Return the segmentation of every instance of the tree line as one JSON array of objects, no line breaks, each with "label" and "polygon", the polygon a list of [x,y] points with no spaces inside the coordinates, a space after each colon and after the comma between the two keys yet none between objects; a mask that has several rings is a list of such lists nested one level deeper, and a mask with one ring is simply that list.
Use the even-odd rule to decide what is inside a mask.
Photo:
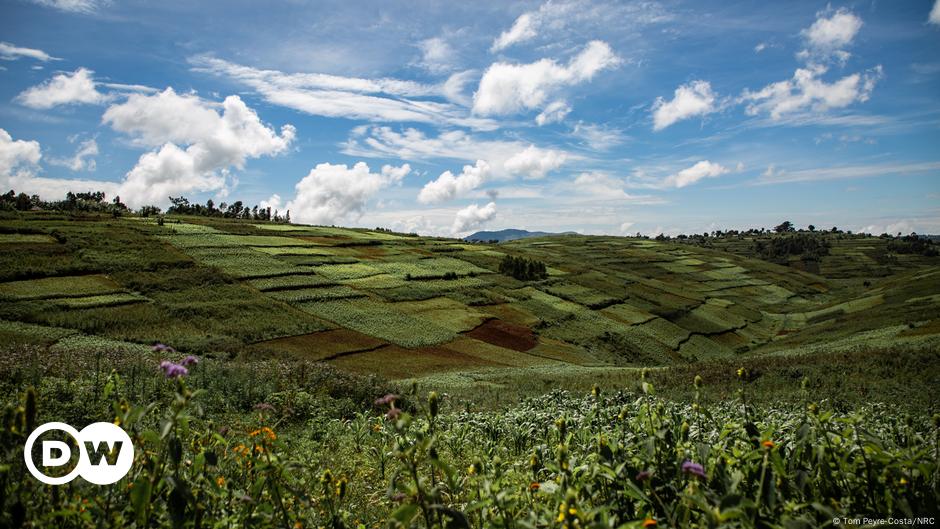
[{"label": "tree line", "polygon": [[[68,192],[65,199],[50,201],[42,199],[39,195],[29,195],[12,190],[0,196],[0,210],[13,211],[34,211],[38,210],[101,213],[111,213],[115,218],[132,211],[116,196],[110,201],[106,200],[106,194],[102,191],[82,192],[78,193]],[[223,202],[218,205],[210,198],[205,204],[192,203],[185,197],[170,197],[171,206],[167,209],[166,214],[174,214],[229,218],[290,223],[290,210],[286,211],[283,215],[276,209],[256,205],[249,207],[239,200],[230,204]],[[143,217],[160,216],[163,209],[154,205],[146,205],[138,209],[135,213]]]}]

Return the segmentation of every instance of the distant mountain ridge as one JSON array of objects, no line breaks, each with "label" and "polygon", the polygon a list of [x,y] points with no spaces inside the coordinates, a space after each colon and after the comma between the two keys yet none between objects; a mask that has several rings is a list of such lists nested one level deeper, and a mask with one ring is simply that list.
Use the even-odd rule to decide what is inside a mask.
[{"label": "distant mountain ridge", "polygon": [[533,232],[521,229],[506,229],[497,231],[480,231],[463,238],[468,241],[494,241],[502,242],[526,238],[547,236],[570,235],[576,235],[576,232],[567,232],[557,233],[537,231]]}]

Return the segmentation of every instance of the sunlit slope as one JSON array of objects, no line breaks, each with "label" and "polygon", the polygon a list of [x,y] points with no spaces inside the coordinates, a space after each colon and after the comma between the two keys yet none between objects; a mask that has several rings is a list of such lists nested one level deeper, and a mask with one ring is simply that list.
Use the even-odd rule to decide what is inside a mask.
[{"label": "sunlit slope", "polygon": [[[405,378],[443,372],[498,368],[580,369],[607,366],[659,366],[752,354],[782,346],[845,338],[848,333],[913,324],[907,331],[936,335],[940,282],[936,267],[912,265],[899,274],[877,279],[866,288],[835,285],[818,276],[723,251],[631,238],[570,236],[529,239],[493,245],[358,229],[255,223],[193,217],[168,219],[162,227],[153,219],[74,219],[64,216],[39,214],[0,222],[4,269],[0,274],[0,338],[55,346],[64,340],[76,347],[95,338],[140,344],[163,342],[193,353],[220,355],[280,355],[326,361],[348,370]],[[520,281],[496,272],[506,254],[545,261],[550,275],[542,281]]]}]

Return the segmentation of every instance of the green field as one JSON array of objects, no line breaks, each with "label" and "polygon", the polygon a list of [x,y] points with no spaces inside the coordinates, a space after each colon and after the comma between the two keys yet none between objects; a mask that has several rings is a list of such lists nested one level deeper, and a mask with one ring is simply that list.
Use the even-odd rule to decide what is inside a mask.
[{"label": "green field", "polygon": [[[382,527],[389,516],[413,527],[444,526],[461,511],[476,526],[555,527],[563,503],[565,520],[586,527],[633,527],[650,515],[662,526],[823,527],[832,516],[876,513],[903,497],[912,513],[928,513],[936,494],[936,456],[927,456],[939,432],[930,422],[940,377],[940,260],[923,256],[883,257],[883,239],[839,238],[815,271],[756,259],[749,242],[730,239],[705,246],[674,241],[576,235],[487,244],[346,228],[272,224],[216,218],[172,216],[161,226],[152,219],[24,212],[0,216],[0,349],[0,384],[14,417],[29,387],[42,403],[37,419],[78,423],[118,419],[134,424],[145,456],[167,453],[182,438],[184,456],[166,476],[143,464],[122,493],[146,486],[161,498],[148,515],[129,508],[111,514],[129,525],[172,525],[175,482],[205,499],[183,499],[190,514],[203,502],[207,517],[258,526],[335,525],[343,513],[344,526]],[[549,272],[544,279],[520,280],[498,272],[504,255],[539,260]],[[156,364],[188,353],[202,359],[179,387],[161,378]],[[412,419],[384,420],[372,400],[393,391]],[[685,459],[705,462],[707,477],[693,483],[680,467]],[[431,414],[425,398],[430,390],[444,398],[440,415]],[[841,443],[810,457],[811,446],[823,439]],[[104,513],[110,500],[92,491],[92,508]],[[652,482],[633,480],[637,472],[656,468]],[[31,485],[7,485],[5,490],[32,495]],[[350,489],[339,499],[334,489],[341,475]],[[13,425],[4,430],[15,445],[23,436]],[[262,425],[273,428],[277,439],[257,437]],[[150,350],[156,342],[174,347],[178,354]],[[880,476],[874,491],[864,484],[870,471]],[[597,385],[605,397],[582,397]],[[219,459],[215,467],[204,460],[209,450]],[[247,456],[237,447],[262,447]],[[166,423],[166,409],[182,413]],[[167,438],[151,431],[164,424]],[[810,464],[828,470],[807,474]],[[561,434],[555,420],[569,420]],[[264,463],[258,454],[279,454]]]}]

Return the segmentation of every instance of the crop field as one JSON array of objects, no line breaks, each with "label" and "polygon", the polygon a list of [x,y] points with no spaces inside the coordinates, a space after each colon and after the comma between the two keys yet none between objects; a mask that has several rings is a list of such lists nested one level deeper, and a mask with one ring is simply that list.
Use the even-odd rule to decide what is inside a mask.
[{"label": "crop field", "polygon": [[86,276],[60,277],[45,278],[25,281],[16,281],[4,283],[0,283],[0,298],[19,300],[28,300],[52,298],[73,297],[114,293],[122,291],[120,285],[103,275],[90,275]]},{"label": "crop field", "polygon": [[[161,227],[154,219],[33,215],[0,218],[0,306],[1,388],[15,400],[31,386],[42,401],[41,418],[73,421],[114,420],[114,410],[160,402],[157,411],[187,409],[187,425],[159,414],[122,417],[146,432],[169,424],[169,439],[181,438],[186,461],[173,475],[204,496],[213,516],[250,517],[260,525],[283,526],[283,517],[329,527],[340,518],[378,528],[389,518],[414,527],[430,526],[419,513],[439,513],[442,528],[459,511],[472,527],[499,526],[507,517],[539,527],[555,526],[560,512],[587,527],[601,519],[633,528],[652,518],[662,527],[722,525],[714,517],[736,512],[770,520],[798,520],[793,527],[823,527],[832,516],[875,509],[883,497],[902,495],[911,507],[928,513],[936,468],[923,443],[939,434],[927,415],[938,412],[933,396],[940,381],[940,263],[917,255],[885,260],[881,241],[871,238],[842,240],[815,271],[754,259],[749,244],[719,248],[632,238],[580,235],[479,244],[366,230],[170,216]],[[524,281],[498,272],[506,255],[541,261],[549,276]],[[201,362],[175,384],[161,378],[157,364],[195,353]],[[132,491],[152,481],[154,494],[170,497],[170,484],[142,463],[122,489]],[[840,444],[811,460],[828,471],[805,475],[812,439],[838,439]],[[282,454],[274,463],[251,460],[255,479],[249,483],[241,446],[260,446],[254,454]],[[125,510],[126,520],[150,517],[150,525],[168,524],[174,514],[156,502],[149,515]],[[859,477],[871,470],[889,476],[874,502]],[[225,494],[244,494],[260,507],[250,515],[224,504]],[[281,509],[275,498],[299,487],[310,490],[309,503],[288,503]],[[372,405],[377,396],[397,392],[401,416],[386,420],[387,404]],[[156,433],[140,435],[146,453],[161,453],[169,442]],[[90,509],[108,510],[107,500],[84,488]],[[431,413],[427,392],[436,390],[442,411]],[[704,465],[704,478],[684,467],[685,460]],[[203,446],[211,446],[217,465],[206,466]],[[910,421],[895,421],[888,410],[904,409]],[[348,480],[346,496],[336,496],[337,479]],[[31,493],[28,485],[6,486],[14,495]],[[859,441],[863,431],[878,437],[878,443]],[[834,499],[815,506],[807,500],[817,496]],[[253,437],[262,425],[276,434]],[[596,384],[603,392],[583,397]]]}]

